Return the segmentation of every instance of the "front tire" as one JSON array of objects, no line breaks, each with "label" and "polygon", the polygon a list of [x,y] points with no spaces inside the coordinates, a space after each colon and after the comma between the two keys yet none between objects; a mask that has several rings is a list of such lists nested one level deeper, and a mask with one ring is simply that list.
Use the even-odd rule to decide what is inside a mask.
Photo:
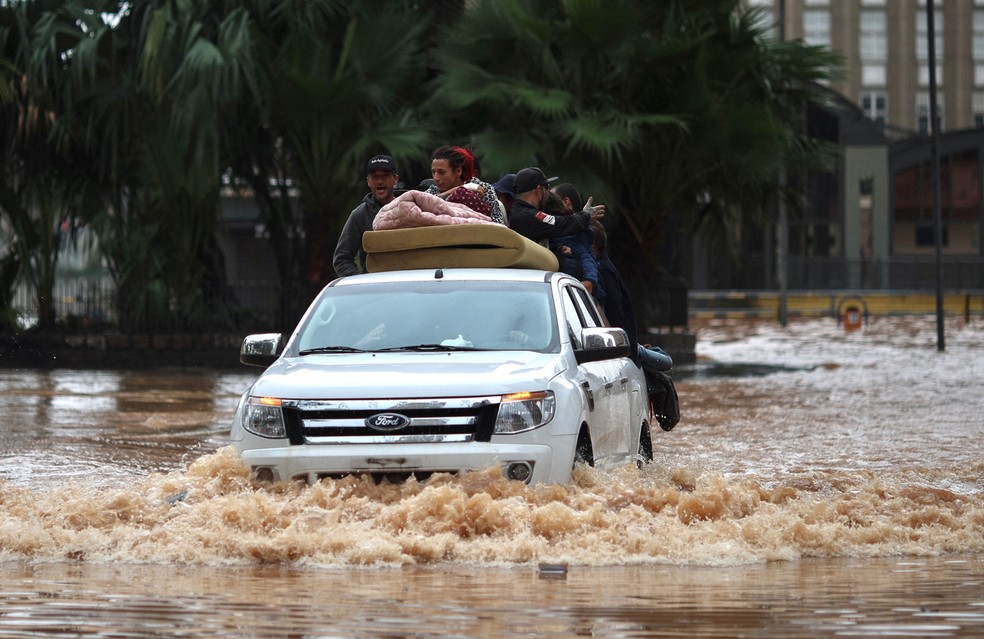
[{"label": "front tire", "polygon": [[591,443],[590,435],[586,427],[582,426],[578,436],[574,458],[574,466],[581,464],[585,464],[592,467],[594,463],[593,456],[593,451]]}]

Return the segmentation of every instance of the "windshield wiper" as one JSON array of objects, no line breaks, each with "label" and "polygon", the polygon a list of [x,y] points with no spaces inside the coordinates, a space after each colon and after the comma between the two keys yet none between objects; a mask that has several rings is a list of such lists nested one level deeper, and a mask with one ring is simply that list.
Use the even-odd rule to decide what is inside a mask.
[{"label": "windshield wiper", "polygon": [[361,353],[368,352],[363,349],[349,346],[323,346],[299,351],[299,355],[303,356],[311,354],[328,353]]},{"label": "windshield wiper", "polygon": [[425,343],[423,344],[409,345],[378,349],[374,352],[401,351],[468,351],[483,350],[473,347],[434,343]]}]

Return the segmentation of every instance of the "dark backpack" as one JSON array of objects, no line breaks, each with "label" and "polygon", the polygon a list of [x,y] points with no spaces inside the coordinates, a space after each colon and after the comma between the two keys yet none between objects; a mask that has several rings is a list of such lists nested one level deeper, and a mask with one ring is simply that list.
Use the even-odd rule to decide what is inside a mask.
[{"label": "dark backpack", "polygon": [[668,431],[672,430],[680,420],[680,407],[678,395],[672,379],[666,373],[655,371],[645,370],[645,375],[647,382],[647,389],[653,411],[661,429]]}]

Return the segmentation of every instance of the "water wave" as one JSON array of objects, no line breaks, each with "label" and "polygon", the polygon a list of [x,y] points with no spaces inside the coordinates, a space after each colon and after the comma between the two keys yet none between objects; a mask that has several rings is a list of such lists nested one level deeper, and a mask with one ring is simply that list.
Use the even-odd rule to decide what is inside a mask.
[{"label": "water wave", "polygon": [[367,478],[350,477],[307,486],[287,482],[268,486],[256,485],[229,447],[204,456],[182,471],[151,475],[115,490],[81,481],[41,490],[0,483],[0,559],[9,560],[111,562],[199,565],[361,566],[454,563],[504,565],[543,562],[601,566],[655,563],[686,565],[734,565],[811,557],[872,557],[984,552],[984,505],[979,494],[962,494],[934,486],[955,472],[981,477],[984,466],[935,471],[939,477],[907,472],[814,472],[766,481],[705,471],[697,467],[652,465],[605,472],[583,467],[576,472],[574,485],[529,486],[502,478],[498,470],[379,486]]}]

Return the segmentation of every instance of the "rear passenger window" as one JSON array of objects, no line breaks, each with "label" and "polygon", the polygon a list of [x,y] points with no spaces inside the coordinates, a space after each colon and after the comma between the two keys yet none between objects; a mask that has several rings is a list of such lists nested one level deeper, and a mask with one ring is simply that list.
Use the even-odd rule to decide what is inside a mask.
[{"label": "rear passenger window", "polygon": [[596,307],[590,299],[584,290],[573,287],[568,287],[574,296],[579,309],[582,322],[585,327],[602,327],[603,323],[597,311]]},{"label": "rear passenger window", "polygon": [[576,348],[582,348],[580,337],[581,331],[584,325],[581,316],[582,311],[580,309],[574,291],[577,290],[570,286],[564,286],[562,290],[562,297],[568,333]]}]

